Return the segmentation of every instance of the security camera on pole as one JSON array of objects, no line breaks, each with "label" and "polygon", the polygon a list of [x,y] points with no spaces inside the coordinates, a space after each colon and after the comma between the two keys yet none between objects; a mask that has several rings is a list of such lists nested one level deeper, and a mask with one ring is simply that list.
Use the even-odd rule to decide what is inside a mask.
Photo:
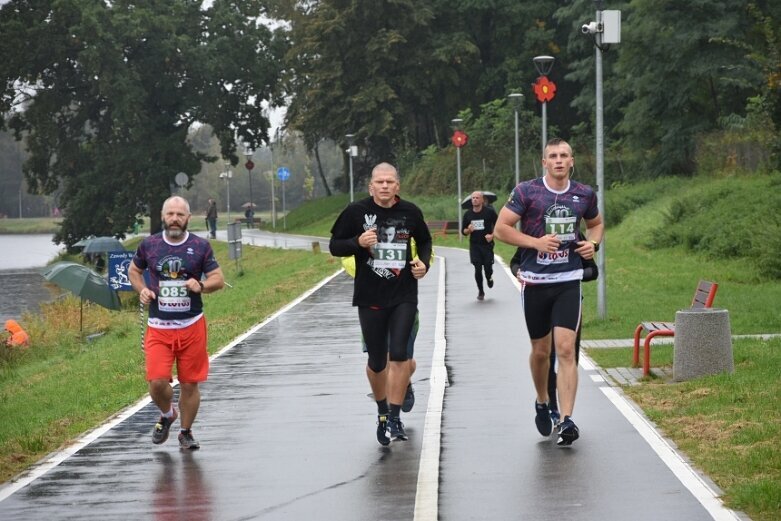
[{"label": "security camera on pole", "polygon": [[[596,56],[595,60],[596,90],[596,177],[598,200],[598,208],[604,222],[606,218],[605,213],[604,180],[603,99],[602,70],[602,53],[609,48],[609,44],[615,44],[620,43],[621,24],[621,12],[617,10],[603,10],[603,0],[595,0],[596,10],[596,20],[582,25],[581,32],[594,38]],[[599,272],[597,297],[598,301],[598,315],[603,320],[607,318],[606,305],[606,268],[605,264],[606,250],[606,239],[604,239],[597,257],[597,264]]]}]

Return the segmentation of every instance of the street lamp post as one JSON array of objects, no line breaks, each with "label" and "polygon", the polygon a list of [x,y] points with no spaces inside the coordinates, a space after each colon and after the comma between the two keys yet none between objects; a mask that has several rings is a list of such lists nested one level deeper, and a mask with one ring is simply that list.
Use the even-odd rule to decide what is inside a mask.
[{"label": "street lamp post", "polygon": [[346,138],[348,143],[349,169],[349,181],[350,185],[349,189],[350,197],[350,202],[354,202],[354,191],[353,168],[353,156],[357,154],[357,148],[354,144],[355,140],[355,134],[346,134],[345,138]]},{"label": "street lamp post", "polygon": [[249,218],[247,224],[248,228],[252,228],[254,220],[254,205],[253,201],[252,180],[252,171],[254,167],[254,163],[252,161],[253,152],[249,145],[250,144],[245,144],[245,149],[244,154],[247,160],[245,166],[248,171],[249,185]]},{"label": "street lamp post", "polygon": [[[534,64],[537,71],[540,76],[547,76],[551,71],[555,58],[547,55],[533,57]],[[544,150],[547,140],[547,100],[542,103],[542,132],[541,136],[542,140],[542,152],[544,155]]]},{"label": "street lamp post", "polygon": [[521,107],[524,97],[522,93],[512,93],[508,95],[508,97],[514,109],[515,151],[515,184],[516,186],[520,183],[519,150],[519,110]]},{"label": "street lamp post", "polygon": [[226,172],[220,173],[219,177],[226,180],[227,194],[227,222],[229,223],[231,222],[230,211],[230,180],[232,176],[232,172],[230,170],[230,166],[231,166],[229,161],[225,161],[225,166]]},{"label": "street lamp post", "polygon": [[[459,242],[463,237],[463,230],[462,226],[463,218],[461,211],[462,190],[461,181],[461,146],[456,146],[457,166],[457,206],[459,229],[458,231],[459,235]],[[459,130],[463,121],[461,118],[455,118],[451,120],[454,131]]]}]

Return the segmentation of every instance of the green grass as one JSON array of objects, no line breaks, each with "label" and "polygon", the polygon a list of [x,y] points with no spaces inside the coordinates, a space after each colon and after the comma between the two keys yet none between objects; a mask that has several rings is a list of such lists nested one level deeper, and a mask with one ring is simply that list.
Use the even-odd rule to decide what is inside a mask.
[{"label": "green grass", "polygon": [[59,225],[63,220],[60,218],[5,218],[0,220],[0,234],[55,234],[59,229]]}]

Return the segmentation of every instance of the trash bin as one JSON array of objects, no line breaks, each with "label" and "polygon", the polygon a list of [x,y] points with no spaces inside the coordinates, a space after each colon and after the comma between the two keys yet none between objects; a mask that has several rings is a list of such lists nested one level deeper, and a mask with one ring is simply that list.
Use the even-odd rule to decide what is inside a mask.
[{"label": "trash bin", "polygon": [[673,377],[674,381],[683,381],[692,379],[702,376],[724,373],[734,373],[734,365],[729,314],[726,309],[702,308],[681,310],[676,313],[675,322]]}]

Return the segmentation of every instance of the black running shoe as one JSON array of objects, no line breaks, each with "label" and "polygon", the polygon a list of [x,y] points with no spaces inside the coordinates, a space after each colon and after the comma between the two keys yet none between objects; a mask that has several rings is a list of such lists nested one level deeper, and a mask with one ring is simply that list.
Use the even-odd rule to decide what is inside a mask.
[{"label": "black running shoe", "polygon": [[154,426],[152,440],[154,444],[161,444],[168,440],[171,425],[174,423],[178,416],[176,409],[174,409],[172,418],[167,418],[161,415],[160,419],[158,421]]},{"label": "black running shoe", "polygon": [[390,435],[388,428],[388,416],[385,414],[379,414],[377,422],[377,429],[376,433],[378,442],[382,445],[385,446],[389,445],[391,440]]},{"label": "black running shoe", "polygon": [[538,432],[544,436],[549,436],[552,431],[552,424],[549,407],[547,403],[541,404],[537,403],[535,399],[535,409],[536,413],[535,422]]},{"label": "black running shoe", "polygon": [[401,410],[404,412],[410,412],[414,405],[415,401],[415,397],[414,390],[410,382],[407,387],[405,397],[402,406]]},{"label": "black running shoe", "polygon": [[488,288],[492,288],[494,284],[494,282],[492,278],[488,278],[487,280],[487,284]]},{"label": "black running shoe", "polygon": [[190,429],[188,429],[180,432],[178,438],[181,449],[190,450],[198,450],[200,447],[199,441],[195,440]]},{"label": "black running shoe", "polygon": [[560,414],[558,410],[554,409],[550,409],[550,417],[554,428],[557,428],[561,421]]},{"label": "black running shoe", "polygon": [[484,300],[485,295],[484,294],[483,292],[479,292],[478,297],[477,295],[477,300],[481,301]]},{"label": "black running shoe", "polygon": [[573,442],[579,438],[579,430],[573,421],[570,416],[565,416],[563,421],[559,425],[558,429],[559,433],[557,445],[562,446],[570,446]]},{"label": "black running shoe", "polygon": [[394,417],[396,418],[391,417],[388,422],[389,431],[391,440],[407,440],[408,438],[404,429],[404,426],[399,417]]}]

